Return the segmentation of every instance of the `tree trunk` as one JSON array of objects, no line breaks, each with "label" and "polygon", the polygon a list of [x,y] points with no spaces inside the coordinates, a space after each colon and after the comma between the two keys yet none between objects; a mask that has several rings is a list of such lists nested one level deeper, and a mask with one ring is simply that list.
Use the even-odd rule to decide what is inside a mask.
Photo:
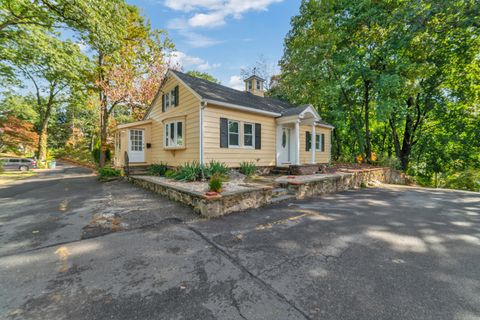
[{"label": "tree trunk", "polygon": [[[108,113],[107,100],[105,95],[101,87],[99,92],[100,108],[100,153],[99,166],[104,167],[106,163],[107,138],[108,130],[108,118],[109,114]],[[99,80],[103,81],[104,75],[103,70],[104,60],[104,56],[102,52],[99,52],[98,62],[99,74]]]},{"label": "tree trunk", "polygon": [[370,163],[372,158],[371,155],[371,140],[369,126],[369,97],[370,81],[368,80],[364,80],[365,94],[364,93],[365,119],[365,147],[366,159],[368,163]]},{"label": "tree trunk", "polygon": [[41,163],[46,160],[47,154],[48,133],[48,120],[43,120],[39,134],[38,151],[38,159]]}]

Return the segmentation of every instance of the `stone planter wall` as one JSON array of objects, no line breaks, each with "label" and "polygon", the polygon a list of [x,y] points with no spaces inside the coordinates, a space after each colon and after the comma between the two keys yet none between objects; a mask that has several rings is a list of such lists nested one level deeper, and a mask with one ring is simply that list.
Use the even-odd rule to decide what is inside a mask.
[{"label": "stone planter wall", "polygon": [[241,211],[252,208],[258,208],[271,202],[272,196],[272,191],[273,187],[264,186],[247,190],[221,193],[222,195],[208,196],[200,192],[189,190],[183,188],[152,180],[147,176],[133,176],[126,179],[134,184],[162,195],[172,200],[181,202],[191,207],[197,212],[206,217],[216,217],[238,211]]},{"label": "stone planter wall", "polygon": [[285,181],[279,183],[285,186],[286,185],[290,190],[295,191],[297,199],[302,199],[328,193],[338,192],[363,187],[375,182],[391,184],[406,184],[407,180],[404,174],[398,171],[387,168],[379,168],[360,171],[352,171],[346,170],[340,173],[322,176],[316,176],[313,178],[309,179]]},{"label": "stone planter wall", "polygon": [[300,165],[290,165],[290,174],[293,175],[312,175],[318,172],[319,170],[319,164],[304,164]]}]

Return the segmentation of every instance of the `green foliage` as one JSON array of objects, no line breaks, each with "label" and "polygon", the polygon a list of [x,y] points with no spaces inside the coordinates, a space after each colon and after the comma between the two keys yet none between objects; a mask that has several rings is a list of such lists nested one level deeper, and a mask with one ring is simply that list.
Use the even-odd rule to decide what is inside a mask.
[{"label": "green foliage", "polygon": [[4,171],[3,164],[4,166],[4,161],[0,159],[0,173],[3,173]]},{"label": "green foliage", "polygon": [[217,173],[213,175],[212,176],[209,181],[209,190],[215,192],[221,192],[223,185],[223,180],[221,175]]},{"label": "green foliage", "polygon": [[174,178],[175,172],[174,170],[168,169],[167,171],[166,169],[165,176],[167,178]]},{"label": "green foliage", "polygon": [[255,163],[251,162],[241,162],[240,165],[239,170],[240,172],[248,177],[252,176],[255,173],[257,168],[256,167]]},{"label": "green foliage", "polygon": [[194,162],[188,162],[181,166],[177,168],[177,169],[173,177],[174,179],[184,181],[198,181],[204,178],[204,174],[205,168],[196,161],[192,161]]},{"label": "green foliage", "polygon": [[444,187],[448,188],[473,191],[480,192],[480,170],[469,169],[465,170],[465,171],[453,174],[452,176],[447,177],[445,182]]},{"label": "green foliage", "polygon": [[[92,151],[92,156],[95,162],[95,163],[99,164],[100,160],[100,152],[101,154],[100,148],[101,148],[99,139],[97,141]],[[112,150],[108,149],[106,151],[106,160],[108,163],[111,159],[111,151]]]},{"label": "green foliage", "polygon": [[398,170],[402,169],[401,168],[401,164],[398,158],[394,157],[395,158],[384,157],[383,158],[379,158],[375,163],[376,164],[383,167],[388,167]]},{"label": "green foliage", "polygon": [[192,70],[187,72],[187,74],[191,76],[209,81],[215,83],[220,84],[220,81],[211,75],[205,72],[195,71],[196,70]]},{"label": "green foliage", "polygon": [[219,162],[214,160],[211,160],[206,166],[204,171],[206,178],[211,177],[215,175],[225,176],[227,175],[229,170],[228,166],[224,163]]},{"label": "green foliage", "polygon": [[103,167],[98,169],[98,179],[101,181],[106,181],[110,179],[111,178],[118,177],[121,175],[121,171],[120,170],[109,167]]},{"label": "green foliage", "polygon": [[168,167],[166,163],[160,162],[162,163],[156,164],[151,164],[148,169],[148,173],[149,175],[158,176],[165,176],[166,173],[168,169]]}]

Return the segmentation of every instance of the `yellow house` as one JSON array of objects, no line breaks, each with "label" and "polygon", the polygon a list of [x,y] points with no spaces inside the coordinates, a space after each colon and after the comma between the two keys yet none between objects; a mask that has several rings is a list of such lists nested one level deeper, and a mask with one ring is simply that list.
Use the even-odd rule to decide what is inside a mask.
[{"label": "yellow house", "polygon": [[238,167],[241,162],[250,161],[261,167],[267,167],[322,163],[328,163],[331,159],[331,133],[334,127],[323,121],[314,108],[310,105],[294,106],[286,102],[266,97],[263,91],[263,78],[252,76],[245,80],[245,91],[240,91],[198,78],[170,69],[143,120],[117,126],[115,133],[115,147],[114,164],[119,167],[124,166],[128,158],[129,166],[144,165],[162,162],[172,166],[178,166],[190,161],[205,163],[214,160],[225,163],[230,167]]}]

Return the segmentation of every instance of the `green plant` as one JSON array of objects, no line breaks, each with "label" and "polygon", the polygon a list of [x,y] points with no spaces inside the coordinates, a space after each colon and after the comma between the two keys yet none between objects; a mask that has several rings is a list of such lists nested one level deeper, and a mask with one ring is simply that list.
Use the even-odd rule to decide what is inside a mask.
[{"label": "green plant", "polygon": [[178,168],[173,177],[177,180],[186,181],[197,181],[201,180],[204,176],[205,171],[205,167],[194,160],[193,162],[188,162]]},{"label": "green plant", "polygon": [[209,181],[209,187],[210,191],[217,192],[221,192],[223,184],[223,179],[221,175],[217,173],[213,175],[212,176]]},{"label": "green plant", "polygon": [[170,169],[168,169],[167,171],[166,169],[165,176],[167,178],[173,178],[175,174],[175,171]]},{"label": "green plant", "polygon": [[168,169],[168,167],[166,163],[161,162],[158,164],[152,164],[148,167],[148,171],[147,169],[149,175],[160,176],[164,176],[166,172]]},{"label": "green plant", "polygon": [[248,177],[252,176],[256,171],[256,165],[252,162],[242,162],[241,161],[239,170],[240,172]]},{"label": "green plant", "polygon": [[109,179],[114,177],[118,177],[121,175],[121,171],[117,169],[109,167],[103,167],[98,169],[98,177],[100,181],[104,181],[109,180]]},{"label": "green plant", "polygon": [[227,175],[229,170],[228,166],[224,163],[219,162],[214,160],[211,160],[206,167],[204,173],[206,177],[212,177],[217,174],[221,176],[225,176]]},{"label": "green plant", "polygon": [[4,172],[4,167],[3,169],[4,161],[0,159],[0,173]]}]

